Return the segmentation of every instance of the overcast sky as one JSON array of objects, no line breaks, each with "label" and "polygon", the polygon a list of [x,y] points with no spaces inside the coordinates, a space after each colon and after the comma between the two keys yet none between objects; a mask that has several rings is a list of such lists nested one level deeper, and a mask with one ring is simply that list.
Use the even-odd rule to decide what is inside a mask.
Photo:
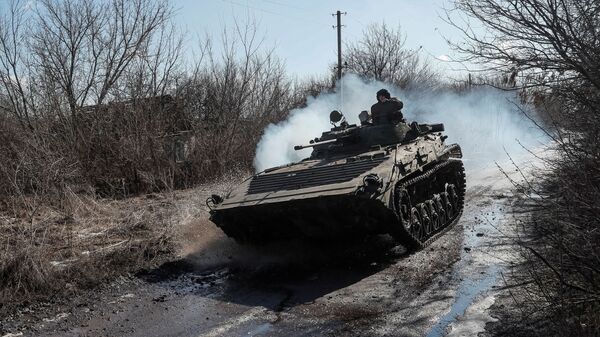
[{"label": "overcast sky", "polygon": [[278,0],[172,0],[177,11],[177,19],[188,31],[188,43],[195,43],[197,36],[207,34],[218,37],[224,26],[232,26],[234,21],[245,22],[250,17],[259,23],[260,33],[268,47],[275,47],[276,54],[285,61],[288,70],[291,74],[301,77],[305,75],[323,75],[337,60],[336,30],[331,27],[336,24],[335,17],[330,15],[338,10],[348,13],[342,17],[342,39],[347,42],[359,40],[365,27],[371,23],[384,22],[393,28],[400,25],[407,38],[406,46],[411,49],[419,49],[422,45],[421,54],[432,59],[449,78],[457,76],[458,72],[452,70],[463,68],[459,65],[442,61],[455,57],[443,38],[460,39],[459,33],[442,20],[445,8],[452,8],[452,0],[380,0],[376,1],[356,0],[308,0],[302,1]]}]

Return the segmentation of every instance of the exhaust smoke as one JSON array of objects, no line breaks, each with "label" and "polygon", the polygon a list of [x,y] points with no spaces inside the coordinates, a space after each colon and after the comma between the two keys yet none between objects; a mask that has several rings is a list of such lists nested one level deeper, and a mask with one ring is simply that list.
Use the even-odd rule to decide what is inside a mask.
[{"label": "exhaust smoke", "polygon": [[345,75],[335,93],[324,93],[315,98],[309,98],[306,107],[292,110],[287,120],[268,126],[258,144],[254,161],[255,170],[259,172],[267,168],[296,162],[311,155],[311,148],[298,151],[293,150],[294,145],[307,144],[309,140],[320,136],[322,132],[330,129],[329,114],[333,109],[340,110],[351,124],[359,124],[358,114],[363,110],[370,110],[371,105],[376,102],[375,93],[382,88],[387,88],[391,94],[404,102],[403,113],[408,122],[416,121],[420,123],[444,123],[449,143],[459,143],[463,151],[465,167],[470,172],[495,166],[495,162],[507,160],[506,153],[517,158],[528,152],[523,147],[530,149],[536,148],[547,142],[547,137],[519,110],[528,108],[520,104],[516,92],[504,91],[489,87],[476,88],[464,93],[442,92],[411,90],[401,90],[383,82],[375,81],[365,81],[354,75]]}]

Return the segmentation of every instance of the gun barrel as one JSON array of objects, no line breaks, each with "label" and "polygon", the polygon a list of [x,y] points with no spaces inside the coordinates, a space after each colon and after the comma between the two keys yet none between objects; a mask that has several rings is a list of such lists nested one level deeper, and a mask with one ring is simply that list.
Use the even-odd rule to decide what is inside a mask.
[{"label": "gun barrel", "polygon": [[312,144],[304,145],[298,145],[294,146],[294,150],[300,150],[306,148],[312,147],[325,144],[333,143],[337,141],[337,139],[329,139],[331,140],[327,140],[320,142],[316,142]]}]

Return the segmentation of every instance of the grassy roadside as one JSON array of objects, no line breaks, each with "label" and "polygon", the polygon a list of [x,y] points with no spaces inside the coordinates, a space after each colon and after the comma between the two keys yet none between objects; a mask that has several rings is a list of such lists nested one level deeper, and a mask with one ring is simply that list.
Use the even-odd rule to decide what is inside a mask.
[{"label": "grassy roadside", "polygon": [[[0,317],[9,313],[19,305],[47,300],[51,298],[63,298],[92,289],[121,275],[129,275],[141,270],[151,268],[185,253],[185,240],[195,240],[204,234],[199,233],[193,238],[184,238],[191,232],[202,230],[208,220],[208,212],[204,200],[213,192],[224,193],[245,174],[237,173],[219,178],[216,183],[203,185],[192,189],[150,194],[121,200],[100,199],[84,195],[67,194],[63,209],[41,205],[32,212],[9,210],[5,209],[0,212]],[[203,223],[203,227],[198,226],[199,221]]]},{"label": "grassy roadside", "polygon": [[63,296],[93,287],[115,276],[149,266],[171,255],[174,251],[173,228],[178,215],[172,199],[164,196],[152,198],[142,197],[119,201],[104,200],[72,195],[70,212],[41,206],[30,217],[4,213],[0,217],[0,300],[5,304],[1,311],[10,310],[11,306],[26,301],[34,301],[54,296]]}]

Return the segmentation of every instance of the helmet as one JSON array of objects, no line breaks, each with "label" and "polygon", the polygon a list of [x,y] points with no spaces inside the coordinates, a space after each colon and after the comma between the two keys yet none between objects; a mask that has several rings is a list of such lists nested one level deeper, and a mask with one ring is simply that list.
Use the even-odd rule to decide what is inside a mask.
[{"label": "helmet", "polygon": [[382,89],[378,91],[376,95],[377,99],[379,96],[383,96],[388,99],[391,97],[391,96],[388,90],[384,89]]}]

